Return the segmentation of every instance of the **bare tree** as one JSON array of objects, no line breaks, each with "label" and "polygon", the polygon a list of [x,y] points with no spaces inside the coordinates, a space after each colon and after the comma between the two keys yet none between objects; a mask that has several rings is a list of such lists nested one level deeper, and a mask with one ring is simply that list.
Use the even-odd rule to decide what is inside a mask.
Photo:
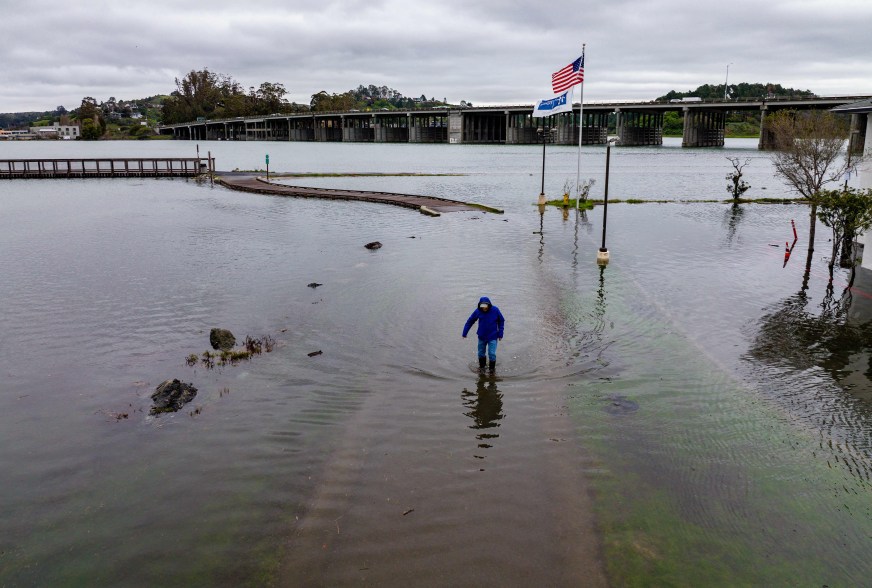
[{"label": "bare tree", "polygon": [[727,157],[735,170],[724,177],[731,182],[727,187],[727,191],[732,194],[733,199],[737,201],[751,187],[742,179],[743,175],[742,171],[751,161],[748,157],[743,162],[737,157]]},{"label": "bare tree", "polygon": [[811,205],[808,253],[808,263],[810,263],[814,249],[815,226],[819,194],[825,185],[839,180],[847,170],[857,164],[857,157],[852,161],[841,158],[841,153],[848,135],[848,127],[845,120],[830,112],[814,110],[806,112],[780,111],[767,117],[767,125],[771,132],[775,148],[772,157],[776,172],[787,185],[807,199]]}]

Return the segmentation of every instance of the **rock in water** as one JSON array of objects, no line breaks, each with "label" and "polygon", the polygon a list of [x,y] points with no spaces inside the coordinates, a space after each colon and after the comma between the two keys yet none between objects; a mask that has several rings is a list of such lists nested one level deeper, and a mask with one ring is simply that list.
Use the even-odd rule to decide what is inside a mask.
[{"label": "rock in water", "polygon": [[372,250],[380,249],[382,246],[381,242],[375,241],[369,243],[365,245],[365,248]]},{"label": "rock in water", "polygon": [[149,413],[153,415],[165,412],[173,412],[177,411],[185,404],[191,401],[196,395],[197,389],[190,384],[183,383],[176,379],[168,380],[159,385],[151,396],[154,403]]},{"label": "rock in water", "polygon": [[228,330],[216,328],[210,330],[210,343],[213,349],[226,351],[232,349],[236,343],[234,335]]}]

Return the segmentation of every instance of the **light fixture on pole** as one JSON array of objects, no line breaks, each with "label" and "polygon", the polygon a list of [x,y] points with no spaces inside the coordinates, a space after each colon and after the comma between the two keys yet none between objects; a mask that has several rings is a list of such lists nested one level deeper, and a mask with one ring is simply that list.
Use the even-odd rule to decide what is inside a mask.
[{"label": "light fixture on pole", "polygon": [[597,263],[601,265],[605,265],[609,263],[610,258],[608,249],[606,247],[607,208],[608,200],[609,173],[610,167],[610,151],[611,145],[618,140],[614,138],[607,141],[605,176],[603,212],[602,244],[597,253]]},{"label": "light fixture on pole", "polygon": [[725,87],[724,94],[724,100],[725,102],[728,98],[728,87],[729,67],[733,64],[732,62],[728,64],[727,63],[726,70]]}]

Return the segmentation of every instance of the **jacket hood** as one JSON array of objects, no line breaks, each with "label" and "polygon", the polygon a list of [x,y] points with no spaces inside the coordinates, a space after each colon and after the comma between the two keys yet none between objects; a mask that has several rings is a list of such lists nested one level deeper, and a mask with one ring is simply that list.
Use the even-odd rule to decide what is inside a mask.
[{"label": "jacket hood", "polygon": [[481,297],[479,301],[479,304],[486,303],[491,306],[493,305],[488,297]]}]

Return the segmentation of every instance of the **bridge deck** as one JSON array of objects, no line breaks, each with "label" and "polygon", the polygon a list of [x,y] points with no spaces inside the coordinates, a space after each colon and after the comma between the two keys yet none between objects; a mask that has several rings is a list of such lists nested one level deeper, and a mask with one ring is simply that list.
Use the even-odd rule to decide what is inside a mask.
[{"label": "bridge deck", "polygon": [[498,209],[442,198],[394,193],[306,187],[282,185],[265,181],[253,175],[218,175],[215,180],[231,189],[273,195],[372,202],[381,203],[415,209],[421,211],[423,207],[437,213],[487,209],[493,212],[503,212]]}]

